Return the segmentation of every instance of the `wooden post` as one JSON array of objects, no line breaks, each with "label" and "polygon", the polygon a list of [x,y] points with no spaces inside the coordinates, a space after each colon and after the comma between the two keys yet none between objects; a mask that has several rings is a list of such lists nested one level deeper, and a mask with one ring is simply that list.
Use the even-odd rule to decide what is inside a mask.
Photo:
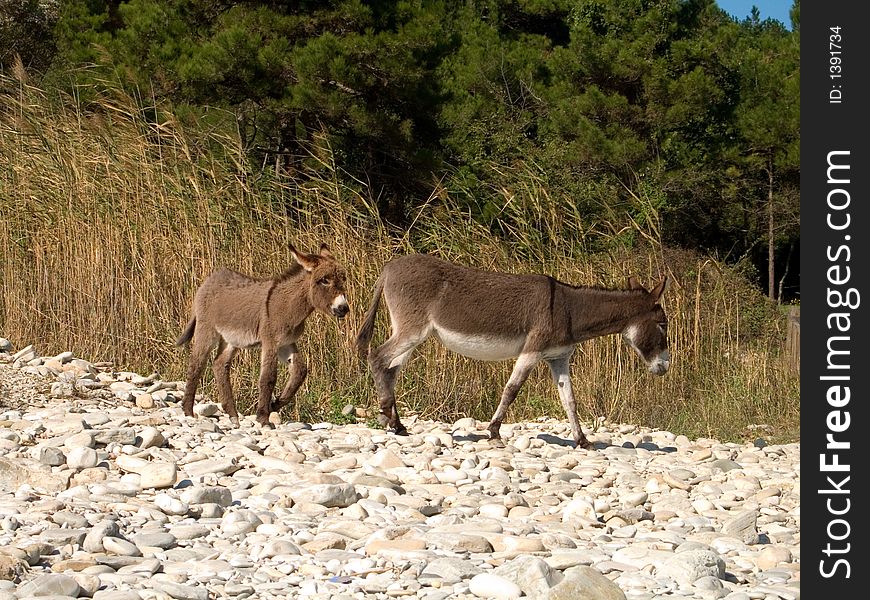
[{"label": "wooden post", "polygon": [[800,367],[800,306],[790,307],[787,322],[786,355],[789,366],[795,371],[799,371]]}]

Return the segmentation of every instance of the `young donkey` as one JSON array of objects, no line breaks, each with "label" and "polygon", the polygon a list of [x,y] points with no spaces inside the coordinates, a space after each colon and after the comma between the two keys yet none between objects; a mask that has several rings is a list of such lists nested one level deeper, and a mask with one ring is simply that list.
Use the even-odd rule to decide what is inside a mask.
[{"label": "young donkey", "polygon": [[[666,336],[667,318],[658,301],[667,286],[667,277],[651,291],[644,289],[634,277],[629,278],[629,290],[614,290],[570,286],[545,275],[523,275],[492,272],[456,265],[428,255],[410,255],[395,259],[385,265],[375,285],[372,303],[356,341],[361,357],[367,356],[379,397],[381,424],[398,433],[406,433],[397,413],[394,390],[398,373],[410,356],[414,348],[433,335],[448,349],[471,358],[490,361],[516,358],[515,365],[488,428],[492,440],[500,439],[499,429],[510,405],[535,365],[542,360],[548,364],[571,426],[574,442],[582,448],[592,447],[579,426],[570,376],[570,359],[576,345],[586,340],[619,332],[647,364],[650,372],[661,376],[667,371],[670,361]],[[393,334],[384,344],[368,352],[380,299],[383,294],[389,313]]]},{"label": "young donkey", "polygon": [[[345,294],[345,270],[337,263],[326,244],[322,244],[318,255],[299,252],[291,245],[289,250],[296,262],[282,274],[268,279],[255,279],[228,269],[220,269],[211,274],[196,291],[191,320],[175,344],[182,345],[193,339],[183,402],[184,415],[192,416],[195,394],[211,350],[218,347],[213,369],[221,405],[235,426],[240,425],[229,378],[231,363],[239,348],[261,347],[261,366],[256,417],[260,424],[267,425],[270,412],[277,411],[290,402],[307,375],[307,367],[295,344],[303,332],[304,321],[315,309],[341,319],[350,311]],[[273,393],[277,376],[278,360],[290,362],[290,377],[279,398],[273,402]]]}]

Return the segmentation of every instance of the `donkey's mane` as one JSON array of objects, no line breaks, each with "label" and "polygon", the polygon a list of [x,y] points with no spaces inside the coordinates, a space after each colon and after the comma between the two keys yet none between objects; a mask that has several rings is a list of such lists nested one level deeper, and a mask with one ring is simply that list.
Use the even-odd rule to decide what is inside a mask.
[{"label": "donkey's mane", "polygon": [[294,262],[291,266],[287,268],[284,272],[279,275],[277,275],[272,278],[276,283],[285,281],[290,279],[296,276],[303,270],[302,266],[298,263]]},{"label": "donkey's mane", "polygon": [[617,294],[627,296],[636,296],[645,291],[646,290],[640,289],[612,288],[599,285],[575,285],[551,278],[557,283],[573,290],[586,291],[597,293]]}]

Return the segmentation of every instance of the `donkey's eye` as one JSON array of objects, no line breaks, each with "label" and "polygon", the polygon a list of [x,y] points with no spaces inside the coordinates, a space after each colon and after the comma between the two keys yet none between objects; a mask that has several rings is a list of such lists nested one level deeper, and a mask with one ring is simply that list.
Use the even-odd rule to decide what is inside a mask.
[{"label": "donkey's eye", "polygon": [[320,279],[317,282],[318,284],[324,286],[328,286],[330,283],[330,279],[325,277]]}]

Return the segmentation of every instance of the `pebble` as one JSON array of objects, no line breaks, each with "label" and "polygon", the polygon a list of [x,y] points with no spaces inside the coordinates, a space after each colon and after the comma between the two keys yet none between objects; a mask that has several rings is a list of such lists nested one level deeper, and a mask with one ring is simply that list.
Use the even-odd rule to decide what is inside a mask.
[{"label": "pebble", "polygon": [[107,553],[123,556],[141,556],[141,552],[135,544],[123,539],[112,537],[105,537],[103,540],[103,547]]},{"label": "pebble", "polygon": [[513,600],[519,598],[523,595],[522,589],[515,583],[503,577],[489,573],[481,573],[471,578],[469,585],[469,589],[472,594],[477,597],[501,600]]},{"label": "pebble", "polygon": [[68,468],[78,470],[96,467],[99,462],[99,457],[94,449],[87,447],[78,447],[69,451],[66,456],[66,463]]},{"label": "pebble", "polygon": [[[800,445],[725,443],[710,438],[696,439],[628,424],[600,426],[595,450],[577,450],[554,441],[570,437],[566,423],[551,418],[502,426],[503,448],[476,438],[486,425],[468,417],[449,424],[408,418],[409,436],[399,437],[360,424],[282,423],[271,429],[258,427],[249,415],[235,428],[216,402],[198,401],[193,419],[183,417],[179,401],[184,384],[117,370],[64,354],[42,358],[32,346],[10,355],[0,339],[0,385],[10,393],[0,396],[0,600],[38,596],[108,600],[206,600],[210,598],[423,598],[431,600],[532,597],[545,599],[648,600],[673,596],[734,600],[800,598]],[[35,375],[34,360],[50,374]],[[73,395],[60,394],[68,383],[76,389]]]},{"label": "pebble", "polygon": [[228,507],[233,501],[231,489],[221,486],[194,486],[184,490],[181,495],[181,500],[189,505],[210,504],[217,504],[223,507]]},{"label": "pebble", "polygon": [[168,494],[162,493],[156,496],[153,501],[155,506],[168,515],[186,515],[189,511],[189,505],[186,503]]},{"label": "pebble", "polygon": [[16,592],[19,598],[25,598],[29,596],[64,596],[76,598],[82,590],[74,578],[61,574],[50,573],[37,576],[31,580],[19,586]]}]

